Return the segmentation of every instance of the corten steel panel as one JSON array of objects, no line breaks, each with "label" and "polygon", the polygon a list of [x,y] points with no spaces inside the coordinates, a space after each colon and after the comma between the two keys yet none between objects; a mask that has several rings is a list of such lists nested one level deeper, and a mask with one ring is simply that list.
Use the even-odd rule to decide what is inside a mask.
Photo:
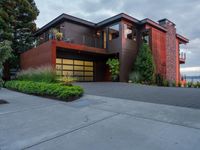
[{"label": "corten steel panel", "polygon": [[64,48],[67,49],[71,49],[80,51],[87,52],[102,54],[107,54],[106,50],[104,49],[99,48],[91,47],[84,45],[75,44],[69,43],[62,41],[57,41],[53,40],[56,42],[56,47]]},{"label": "corten steel panel", "polygon": [[153,56],[156,69],[156,73],[162,75],[165,79],[166,77],[166,33],[153,27],[149,25],[147,26],[146,27],[146,28],[151,29],[151,36],[150,34],[151,41],[151,45],[150,43],[151,47]]},{"label": "corten steel panel", "polygon": [[47,65],[53,65],[54,62],[53,57],[55,57],[53,53],[53,48],[52,41],[49,41],[42,44],[35,48],[29,50],[25,52],[20,55],[20,59],[21,69],[25,70],[26,69],[30,68],[34,68]]}]

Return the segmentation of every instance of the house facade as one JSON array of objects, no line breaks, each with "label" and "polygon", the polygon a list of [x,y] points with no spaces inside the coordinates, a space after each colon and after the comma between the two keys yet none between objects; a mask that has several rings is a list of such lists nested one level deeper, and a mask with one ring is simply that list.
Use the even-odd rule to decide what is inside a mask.
[{"label": "house facade", "polygon": [[[121,82],[126,82],[135,60],[140,46],[142,42],[147,43],[151,48],[156,68],[156,73],[162,75],[165,79],[178,82],[180,79],[180,64],[185,64],[185,55],[180,54],[180,44],[185,44],[189,42],[188,39],[176,33],[175,24],[167,19],[163,19],[157,22],[155,22],[149,19],[138,20],[126,14],[122,13],[97,23],[94,23],[78,18],[65,14],[63,14],[53,20],[38,30],[34,35],[37,39],[37,46],[21,54],[21,69],[25,70],[31,67],[34,68],[46,65],[50,65],[55,68],[58,75],[75,77],[80,81],[110,81],[111,77],[106,62],[109,58],[118,58],[120,62],[120,73],[119,78]],[[52,29],[55,29],[64,35],[61,40],[56,40],[52,33]]]}]

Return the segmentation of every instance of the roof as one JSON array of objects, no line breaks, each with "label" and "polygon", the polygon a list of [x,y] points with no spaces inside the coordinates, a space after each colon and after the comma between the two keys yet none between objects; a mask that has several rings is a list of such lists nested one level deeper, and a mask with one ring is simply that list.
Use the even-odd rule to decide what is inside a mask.
[{"label": "roof", "polygon": [[184,43],[189,43],[189,39],[188,39],[185,37],[179,34],[176,34],[176,37]]},{"label": "roof", "polygon": [[[165,32],[167,31],[164,27],[159,24],[160,23],[155,22],[148,18],[141,20],[141,21],[128,15],[124,13],[121,13],[112,17],[109,18],[97,23],[95,23],[79,18],[66,14],[62,13],[64,14],[62,14],[47,24],[45,25],[34,33],[34,36],[38,35],[49,29],[51,27],[55,26],[59,23],[63,22],[63,21],[67,20],[80,24],[90,27],[96,28],[108,25],[120,20],[123,19],[130,21],[130,22],[138,24],[138,25],[149,24]],[[167,19],[163,19],[158,22],[164,21],[168,20]],[[189,41],[188,38],[187,40]]]}]

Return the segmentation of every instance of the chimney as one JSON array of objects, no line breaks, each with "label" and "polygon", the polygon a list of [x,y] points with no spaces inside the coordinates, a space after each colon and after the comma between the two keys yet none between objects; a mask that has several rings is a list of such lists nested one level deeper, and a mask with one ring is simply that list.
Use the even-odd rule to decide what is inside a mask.
[{"label": "chimney", "polygon": [[167,19],[163,19],[158,21],[160,25],[166,29],[167,30],[166,35],[166,76],[167,80],[172,81],[176,81],[177,74],[176,69],[177,71],[177,59],[179,54],[177,53],[176,48],[176,30],[175,26],[176,26],[173,22]]}]

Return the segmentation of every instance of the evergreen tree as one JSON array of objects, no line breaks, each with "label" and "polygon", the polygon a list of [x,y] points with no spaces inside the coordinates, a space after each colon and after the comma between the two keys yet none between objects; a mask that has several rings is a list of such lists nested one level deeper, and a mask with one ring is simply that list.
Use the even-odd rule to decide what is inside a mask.
[{"label": "evergreen tree", "polygon": [[[13,56],[8,60],[6,61],[7,65],[5,66],[10,66],[16,68],[19,66],[19,53],[26,50],[30,49],[33,45],[34,39],[32,36],[33,33],[36,29],[36,25],[34,21],[37,17],[39,13],[39,12],[35,4],[34,0],[0,0],[0,52],[3,51],[1,52],[8,55],[9,56]],[[7,50],[6,54],[5,52],[5,46]],[[4,59],[4,63],[5,61],[7,59]],[[8,53],[12,53],[12,55],[10,54]],[[10,69],[5,69],[8,70]]]},{"label": "evergreen tree", "polygon": [[139,72],[140,76],[140,78],[141,82],[152,83],[154,82],[155,76],[155,67],[152,54],[150,49],[148,45],[144,43],[142,44],[137,57],[136,60],[134,67],[134,70],[138,72]]}]

